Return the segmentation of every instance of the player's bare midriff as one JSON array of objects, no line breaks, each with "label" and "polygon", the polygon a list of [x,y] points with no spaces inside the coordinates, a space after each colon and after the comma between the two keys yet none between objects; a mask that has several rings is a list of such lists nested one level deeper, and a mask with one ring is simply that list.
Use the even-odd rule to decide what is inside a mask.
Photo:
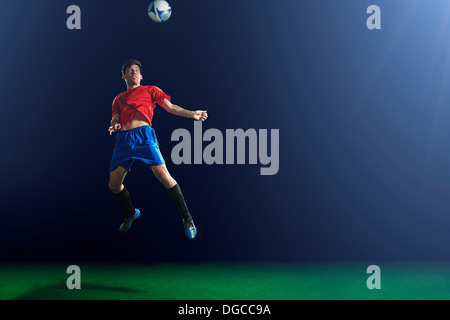
[{"label": "player's bare midriff", "polygon": [[121,131],[129,130],[132,129],[143,126],[148,125],[150,125],[144,115],[137,111],[134,115],[131,120],[122,126]]}]

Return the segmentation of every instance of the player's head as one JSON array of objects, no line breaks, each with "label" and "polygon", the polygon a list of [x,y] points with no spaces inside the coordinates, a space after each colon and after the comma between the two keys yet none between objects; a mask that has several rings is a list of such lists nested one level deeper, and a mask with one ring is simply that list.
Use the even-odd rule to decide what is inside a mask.
[{"label": "player's head", "polygon": [[124,79],[127,83],[128,84],[140,84],[140,82],[143,78],[142,73],[142,65],[139,60],[132,59],[125,62],[122,67],[122,79]]}]

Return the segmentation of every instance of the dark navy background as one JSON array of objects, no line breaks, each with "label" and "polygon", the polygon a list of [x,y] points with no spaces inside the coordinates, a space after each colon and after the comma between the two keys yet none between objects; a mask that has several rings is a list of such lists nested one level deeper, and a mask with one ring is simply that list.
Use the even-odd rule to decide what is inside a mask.
[{"label": "dark navy background", "polygon": [[[450,4],[445,0],[344,0],[288,0],[198,1],[171,0],[173,15],[167,23],[156,24],[147,17],[147,1],[48,1],[7,0],[2,3],[0,24],[1,98],[1,166],[0,203],[1,207],[0,262],[54,262],[275,261],[343,261],[450,260],[450,125]],[[127,90],[119,69],[131,57],[143,62],[143,85],[157,85],[172,97],[173,102],[187,109],[208,109],[209,117],[202,128],[235,129],[280,129],[280,169],[276,176],[260,176],[259,165],[173,165],[169,155],[175,143],[169,139],[176,128],[185,128],[193,133],[193,120],[173,116],[158,107],[153,122],[168,169],[181,186],[199,231],[196,241],[187,241],[178,212],[164,188],[146,167],[137,162],[124,181],[143,216],[125,236],[118,232],[124,213],[108,188],[108,167],[115,140],[107,132],[111,115],[111,102],[117,93]],[[368,30],[366,8],[373,3],[381,7],[382,30]],[[73,3],[81,8],[81,30],[66,29],[66,8]]]}]

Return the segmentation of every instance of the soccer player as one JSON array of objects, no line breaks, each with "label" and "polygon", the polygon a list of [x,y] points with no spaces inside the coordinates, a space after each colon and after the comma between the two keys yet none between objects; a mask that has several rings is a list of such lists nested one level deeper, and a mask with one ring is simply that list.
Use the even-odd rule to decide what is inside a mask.
[{"label": "soccer player", "polygon": [[133,59],[126,62],[122,67],[122,79],[126,82],[127,90],[116,96],[113,101],[111,125],[108,130],[110,134],[117,131],[115,145],[109,169],[110,173],[109,187],[125,211],[125,218],[118,231],[124,233],[129,230],[134,220],[140,217],[141,212],[133,206],[129,193],[123,182],[127,172],[131,170],[134,161],[139,160],[149,165],[154,174],[165,187],[181,213],[187,239],[195,239],[197,232],[192,217],[188,209],[179,185],[168,172],[165,162],[161,154],[155,132],[151,126],[155,102],[171,114],[194,119],[200,121],[204,121],[208,118],[206,110],[189,111],[171,103],[171,98],[159,88],[155,86],[145,86],[140,84],[142,78],[142,64],[138,61]]}]

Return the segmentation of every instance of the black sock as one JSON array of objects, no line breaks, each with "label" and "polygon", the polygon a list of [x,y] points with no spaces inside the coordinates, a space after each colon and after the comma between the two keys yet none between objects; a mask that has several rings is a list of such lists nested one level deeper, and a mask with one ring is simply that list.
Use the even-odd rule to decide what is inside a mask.
[{"label": "black sock", "polygon": [[131,201],[130,195],[126,187],[124,187],[124,189],[120,192],[116,194],[114,194],[123,208],[125,212],[127,217],[132,217],[135,213],[135,209]]},{"label": "black sock", "polygon": [[186,220],[191,218],[191,216],[188,209],[186,204],[182,193],[180,188],[178,184],[175,185],[175,186],[167,190],[169,194],[172,199],[176,204],[184,220],[185,219]]}]

